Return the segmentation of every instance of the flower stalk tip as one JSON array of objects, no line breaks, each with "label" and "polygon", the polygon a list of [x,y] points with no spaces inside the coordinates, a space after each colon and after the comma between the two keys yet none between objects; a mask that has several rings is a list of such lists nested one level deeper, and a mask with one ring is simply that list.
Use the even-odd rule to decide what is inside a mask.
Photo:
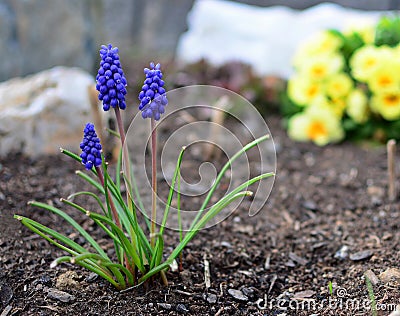
[{"label": "flower stalk tip", "polygon": [[87,123],[84,129],[84,135],[83,140],[80,145],[82,152],[80,156],[82,160],[82,164],[84,164],[86,169],[90,170],[94,167],[99,167],[102,163],[101,153],[102,151],[102,147],[100,143],[100,139],[98,138],[93,123]]},{"label": "flower stalk tip", "polygon": [[155,66],[154,62],[150,62],[150,68],[144,68],[144,74],[147,75],[138,98],[140,101],[139,110],[142,110],[142,118],[152,118],[157,121],[165,111],[165,107],[168,103],[166,95],[166,91],[164,87],[163,75],[161,70],[161,66],[158,62]]},{"label": "flower stalk tip", "polygon": [[119,108],[123,110],[126,108],[125,100],[127,81],[121,66],[118,53],[118,48],[109,44],[107,46],[102,44],[100,51],[100,58],[101,56],[100,67],[96,79],[96,88],[99,92],[98,98],[103,102],[103,111],[107,111],[111,108]]}]

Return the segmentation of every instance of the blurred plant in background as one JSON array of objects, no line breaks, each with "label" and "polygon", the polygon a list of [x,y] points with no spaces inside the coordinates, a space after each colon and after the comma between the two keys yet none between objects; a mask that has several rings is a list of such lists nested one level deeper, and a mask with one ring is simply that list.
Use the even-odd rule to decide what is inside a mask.
[{"label": "blurred plant in background", "polygon": [[357,26],[343,32],[335,30],[326,30],[315,35],[301,45],[295,55],[294,60],[294,65],[296,72],[288,81],[287,92],[282,99],[282,111],[287,120],[288,135],[293,139],[300,141],[311,141],[321,146],[348,138],[353,139],[371,139],[383,141],[389,138],[400,139],[400,17],[394,16],[381,18],[377,25]]}]

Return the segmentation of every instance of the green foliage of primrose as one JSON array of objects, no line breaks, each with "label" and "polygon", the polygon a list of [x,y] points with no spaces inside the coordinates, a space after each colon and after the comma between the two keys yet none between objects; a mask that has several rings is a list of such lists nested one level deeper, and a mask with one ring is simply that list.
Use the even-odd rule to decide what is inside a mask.
[{"label": "green foliage of primrose", "polygon": [[[103,156],[101,169],[92,168],[89,172],[76,171],[76,174],[92,186],[95,192],[82,191],[71,195],[66,199],[61,199],[61,202],[90,218],[110,237],[114,244],[116,258],[110,258],[94,238],[70,216],[62,210],[53,206],[35,201],[29,202],[32,207],[41,208],[58,216],[64,220],[86,240],[86,245],[82,246],[62,234],[31,219],[18,215],[13,216],[25,226],[54,245],[69,254],[58,258],[50,265],[54,267],[61,263],[66,262],[77,264],[95,273],[109,282],[116,288],[120,290],[139,285],[159,273],[166,284],[167,282],[165,273],[173,262],[182,252],[186,246],[209,221],[235,200],[253,194],[246,188],[256,182],[272,176],[272,173],[266,173],[253,178],[245,182],[224,196],[210,208],[206,210],[207,206],[225,173],[230,167],[234,160],[251,148],[268,139],[267,135],[255,140],[244,147],[227,162],[220,172],[214,184],[206,197],[198,215],[192,223],[191,228],[185,235],[181,228],[179,232],[179,243],[170,254],[165,254],[164,235],[165,227],[174,194],[176,194],[180,205],[180,168],[185,148],[180,151],[173,176],[162,223],[157,233],[155,244],[152,248],[148,235],[149,223],[143,227],[139,225],[133,197],[137,197],[134,187],[127,180],[128,200],[121,194],[121,178],[127,179],[126,175],[121,172],[121,153],[116,169],[115,182],[110,175]],[[74,203],[72,199],[77,196],[86,196],[93,199],[98,205],[98,210],[89,210],[83,206]],[[61,149],[62,153],[81,163],[81,158],[68,150]],[[121,225],[117,224],[112,213],[112,206],[116,208]],[[104,181],[103,185],[97,178],[99,170],[104,174]]]},{"label": "green foliage of primrose", "polygon": [[394,16],[390,17],[386,16],[381,19],[377,25],[376,29],[375,40],[375,45],[379,46],[383,45],[387,45],[393,47],[397,45],[400,41],[400,16]]}]

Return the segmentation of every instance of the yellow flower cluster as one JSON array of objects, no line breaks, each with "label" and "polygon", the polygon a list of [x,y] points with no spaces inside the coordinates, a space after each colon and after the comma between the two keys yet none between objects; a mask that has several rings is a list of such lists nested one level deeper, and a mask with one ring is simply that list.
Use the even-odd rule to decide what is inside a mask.
[{"label": "yellow flower cluster", "polygon": [[385,119],[390,121],[400,119],[400,46],[393,47],[383,46],[378,47],[371,45],[366,45],[355,52],[350,61],[352,72],[355,79],[368,85],[369,90],[372,94],[370,105],[372,111],[378,113]]},{"label": "yellow flower cluster", "polygon": [[320,146],[342,140],[345,135],[342,122],[346,116],[357,124],[364,124],[370,119],[371,115],[377,115],[386,120],[400,120],[400,45],[393,47],[383,45],[378,47],[373,45],[374,29],[369,26],[363,30],[357,30],[363,44],[351,54],[350,60],[345,60],[345,54],[342,49],[345,44],[344,39],[346,35],[330,31],[324,31],[311,38],[300,47],[294,57],[294,66],[297,72],[289,79],[287,92],[290,100],[303,110],[290,118],[288,122],[288,133],[291,138],[300,141],[312,141]]},{"label": "yellow flower cluster", "polygon": [[353,89],[353,81],[344,71],[345,61],[339,50],[342,45],[342,40],[334,34],[325,30],[304,43],[295,56],[294,62],[297,72],[288,82],[288,97],[299,106],[304,107],[304,111],[293,116],[289,121],[288,131],[291,138],[300,141],[306,141],[311,140],[319,145],[324,145],[328,143],[341,140],[344,135],[341,125],[340,120],[344,113],[346,108],[347,98]]}]

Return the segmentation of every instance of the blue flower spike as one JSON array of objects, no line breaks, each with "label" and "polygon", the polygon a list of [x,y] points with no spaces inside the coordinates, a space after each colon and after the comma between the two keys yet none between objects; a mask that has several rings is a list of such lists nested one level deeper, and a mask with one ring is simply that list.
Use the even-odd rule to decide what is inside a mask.
[{"label": "blue flower spike", "polygon": [[163,75],[161,71],[161,66],[159,63],[155,65],[152,61],[150,64],[150,69],[145,67],[144,72],[146,76],[141,92],[139,93],[139,97],[140,103],[139,108],[142,112],[142,118],[153,118],[157,121],[159,120],[161,115],[165,112],[165,107],[168,103],[164,87]]},{"label": "blue flower spike", "polygon": [[82,152],[80,156],[82,159],[82,164],[84,164],[86,169],[90,171],[93,167],[99,167],[102,163],[101,153],[102,151],[102,147],[100,143],[100,139],[98,138],[93,123],[87,123],[84,129],[84,133],[83,140],[80,145]]},{"label": "blue flower spike", "polygon": [[119,58],[118,52],[118,48],[108,44],[108,46],[102,45],[100,51],[100,58],[101,56],[100,67],[96,79],[96,88],[99,92],[98,98],[102,101],[104,111],[108,111],[110,107],[114,108],[118,107],[123,110],[126,108],[125,96],[127,92],[126,88],[127,84],[127,81],[124,75]]}]

